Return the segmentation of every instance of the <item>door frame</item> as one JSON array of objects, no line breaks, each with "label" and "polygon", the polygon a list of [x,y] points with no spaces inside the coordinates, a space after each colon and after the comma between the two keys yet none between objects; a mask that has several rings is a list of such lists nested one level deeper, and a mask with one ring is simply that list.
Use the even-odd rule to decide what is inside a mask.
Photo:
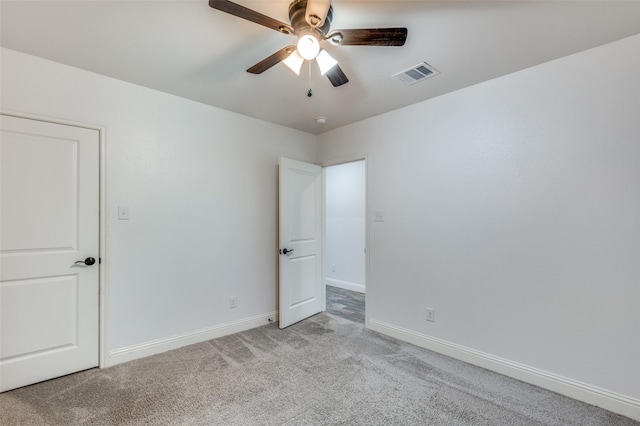
[{"label": "door frame", "polygon": [[107,275],[108,255],[107,248],[108,224],[106,206],[108,206],[107,199],[107,135],[108,126],[103,124],[89,123],[76,120],[37,114],[4,108],[0,108],[0,114],[26,119],[40,121],[89,129],[98,131],[99,137],[99,249],[98,255],[100,260],[98,278],[99,297],[98,340],[99,344],[98,353],[98,368],[108,367],[107,334],[106,314],[108,302],[106,297],[107,291]]},{"label": "door frame", "polygon": [[365,284],[365,327],[369,328],[370,285],[369,280],[370,273],[369,269],[370,261],[369,237],[370,225],[369,220],[370,216],[369,201],[369,168],[368,155],[355,155],[335,158],[327,160],[319,164],[322,168],[322,251],[323,255],[322,259],[323,305],[323,311],[326,311],[326,281],[325,264],[326,258],[325,254],[326,250],[326,167],[334,166],[359,161],[365,161]]}]

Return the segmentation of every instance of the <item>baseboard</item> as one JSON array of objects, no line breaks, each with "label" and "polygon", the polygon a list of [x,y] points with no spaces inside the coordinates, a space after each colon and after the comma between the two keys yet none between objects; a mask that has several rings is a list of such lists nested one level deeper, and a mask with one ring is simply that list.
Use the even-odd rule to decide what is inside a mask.
[{"label": "baseboard", "polygon": [[605,409],[636,420],[640,421],[640,400],[548,372],[453,343],[382,322],[370,318],[368,327],[372,330],[410,343],[499,373],[555,392]]},{"label": "baseboard", "polygon": [[339,280],[334,279],[326,278],[326,285],[328,285],[344,289],[358,292],[365,293],[365,285],[356,283]]},{"label": "baseboard", "polygon": [[172,336],[114,350],[109,352],[107,363],[106,367],[133,360],[161,353],[166,351],[201,342],[265,325],[269,323],[269,319],[276,320],[276,312],[264,314],[214,326],[201,329],[190,332]]}]

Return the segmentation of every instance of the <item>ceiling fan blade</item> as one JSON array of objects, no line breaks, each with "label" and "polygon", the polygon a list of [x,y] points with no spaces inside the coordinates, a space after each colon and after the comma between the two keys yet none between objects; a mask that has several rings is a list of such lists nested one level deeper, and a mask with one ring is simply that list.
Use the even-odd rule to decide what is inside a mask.
[{"label": "ceiling fan blade", "polygon": [[325,38],[334,44],[343,45],[378,46],[401,46],[405,44],[408,32],[407,28],[377,28],[373,29],[356,29],[336,30]]},{"label": "ceiling fan blade", "polygon": [[296,46],[291,45],[282,49],[249,68],[247,72],[254,74],[260,74],[265,71],[284,60],[288,57],[296,50]]},{"label": "ceiling fan blade", "polygon": [[337,64],[329,70],[325,74],[330,81],[334,87],[338,87],[349,82],[347,77],[339,66]]},{"label": "ceiling fan blade", "polygon": [[293,34],[294,30],[290,25],[257,12],[227,0],[209,0],[209,6],[213,8],[233,15],[253,22],[286,34]]},{"label": "ceiling fan blade", "polygon": [[305,13],[305,19],[308,24],[315,28],[321,27],[324,23],[331,5],[331,0],[308,0]]}]

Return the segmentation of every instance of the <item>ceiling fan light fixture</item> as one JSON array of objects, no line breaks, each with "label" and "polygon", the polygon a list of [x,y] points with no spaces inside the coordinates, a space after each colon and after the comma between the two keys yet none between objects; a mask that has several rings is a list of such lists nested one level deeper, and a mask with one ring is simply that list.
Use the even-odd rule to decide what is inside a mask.
[{"label": "ceiling fan light fixture", "polygon": [[303,34],[299,39],[297,45],[297,50],[302,58],[309,60],[315,59],[320,50],[319,42],[317,38],[310,34]]},{"label": "ceiling fan light fixture", "polygon": [[[408,31],[407,27],[343,29],[330,33],[331,24],[333,20],[333,11],[332,0],[292,0],[289,6],[289,17],[290,25],[256,11],[227,0],[209,0],[209,6],[215,9],[280,32],[297,36],[297,45],[290,45],[283,48],[247,69],[247,73],[260,74],[280,62],[284,62],[293,72],[299,75],[304,61],[316,59],[321,51],[320,44],[325,42],[345,46],[403,46],[406,42]],[[336,61],[325,51],[317,61],[323,75],[327,77],[334,87],[338,87],[350,82]],[[312,89],[308,90],[308,96],[312,97]],[[311,66],[308,73],[311,79]]]},{"label": "ceiling fan light fixture", "polygon": [[321,75],[324,75],[335,66],[338,64],[338,61],[333,58],[327,51],[323,49],[319,53],[316,58],[317,63],[320,69]]},{"label": "ceiling fan light fixture", "polygon": [[299,51],[295,50],[286,59],[282,61],[283,63],[297,75],[299,75],[304,59],[298,52]]}]

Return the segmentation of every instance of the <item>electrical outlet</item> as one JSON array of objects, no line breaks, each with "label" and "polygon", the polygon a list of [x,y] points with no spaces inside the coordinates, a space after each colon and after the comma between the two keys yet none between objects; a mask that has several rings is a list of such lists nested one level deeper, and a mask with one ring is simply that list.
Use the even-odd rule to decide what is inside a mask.
[{"label": "electrical outlet", "polygon": [[384,211],[374,211],[374,221],[377,222],[384,222],[385,218]]},{"label": "electrical outlet", "polygon": [[435,322],[435,309],[431,308],[426,308],[426,320],[430,322]]},{"label": "electrical outlet", "polygon": [[235,296],[231,296],[229,300],[229,305],[230,309],[238,308],[237,307],[237,297]]},{"label": "electrical outlet", "polygon": [[332,272],[336,272],[336,265],[334,264],[332,264],[331,270]]}]

